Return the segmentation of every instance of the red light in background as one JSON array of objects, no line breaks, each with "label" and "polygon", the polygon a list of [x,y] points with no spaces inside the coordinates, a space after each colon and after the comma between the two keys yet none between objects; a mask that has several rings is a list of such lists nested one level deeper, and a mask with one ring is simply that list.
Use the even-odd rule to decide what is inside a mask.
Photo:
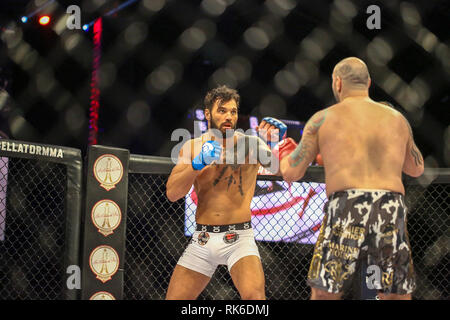
[{"label": "red light in background", "polygon": [[50,17],[46,15],[45,16],[41,16],[39,19],[39,23],[42,25],[47,25],[50,21]]}]

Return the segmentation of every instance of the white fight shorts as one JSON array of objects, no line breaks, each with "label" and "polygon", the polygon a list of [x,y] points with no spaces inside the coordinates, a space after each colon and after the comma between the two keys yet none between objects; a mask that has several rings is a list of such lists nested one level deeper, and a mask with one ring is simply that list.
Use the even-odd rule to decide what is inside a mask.
[{"label": "white fight shorts", "polygon": [[197,224],[197,227],[188,246],[178,261],[178,265],[182,266],[205,275],[211,278],[218,265],[227,265],[229,271],[238,260],[246,256],[256,255],[260,259],[259,251],[254,238],[253,230],[250,221],[244,223],[228,225],[223,225],[217,226]]}]

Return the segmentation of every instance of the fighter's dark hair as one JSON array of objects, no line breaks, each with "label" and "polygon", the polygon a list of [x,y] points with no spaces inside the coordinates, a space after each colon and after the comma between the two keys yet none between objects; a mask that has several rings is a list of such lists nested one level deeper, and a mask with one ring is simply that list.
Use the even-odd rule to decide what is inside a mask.
[{"label": "fighter's dark hair", "polygon": [[229,100],[235,100],[237,106],[239,109],[240,96],[236,90],[228,87],[224,85],[222,85],[207,92],[207,93],[204,99],[204,105],[205,109],[209,109],[209,111],[212,111],[213,104],[217,101],[219,101],[219,103],[231,101]]}]

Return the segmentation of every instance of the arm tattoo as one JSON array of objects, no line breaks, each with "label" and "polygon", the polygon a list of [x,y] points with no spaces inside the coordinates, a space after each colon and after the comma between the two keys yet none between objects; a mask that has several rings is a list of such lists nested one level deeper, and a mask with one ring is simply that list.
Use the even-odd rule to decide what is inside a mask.
[{"label": "arm tattoo", "polygon": [[422,158],[419,152],[414,145],[413,145],[411,149],[411,155],[413,156],[414,160],[416,166],[422,165],[423,163]]},{"label": "arm tattoo", "polygon": [[328,110],[325,110],[322,116],[316,120],[312,122],[311,127],[312,125],[311,132],[311,133],[315,133],[319,130],[320,126],[324,123],[326,115]]},{"label": "arm tattoo", "polygon": [[305,158],[309,158],[312,154],[313,144],[309,137],[305,137],[291,154],[290,157],[295,162],[289,165],[292,167],[297,167]]},{"label": "arm tattoo", "polygon": [[296,167],[302,162],[305,157],[307,153],[307,145],[303,146],[302,141],[301,141],[294,151],[290,154],[291,159],[296,162],[291,164],[291,167]]},{"label": "arm tattoo", "polygon": [[321,116],[316,119],[311,118],[306,125],[305,133],[301,141],[295,150],[291,153],[290,158],[295,162],[291,164],[291,167],[296,167],[307,157],[311,155],[313,145],[313,141],[311,141],[311,136],[316,134],[321,126],[324,122],[328,110],[325,110]]},{"label": "arm tattoo", "polygon": [[411,148],[410,152],[414,159],[415,165],[418,166],[422,165],[423,163],[423,159],[420,152],[415,145],[413,135],[412,129],[408,121],[405,118],[406,123],[408,127],[409,132],[411,141]]}]

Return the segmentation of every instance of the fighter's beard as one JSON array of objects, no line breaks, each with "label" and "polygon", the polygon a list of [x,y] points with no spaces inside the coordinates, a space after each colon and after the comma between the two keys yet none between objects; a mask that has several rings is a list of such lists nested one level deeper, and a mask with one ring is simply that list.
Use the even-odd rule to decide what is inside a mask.
[{"label": "fighter's beard", "polygon": [[230,128],[220,128],[220,126],[212,119],[211,118],[210,128],[213,129],[219,130],[222,134],[222,138],[224,139],[227,138],[227,131],[229,131],[228,133],[229,137],[233,136],[234,135],[234,131],[236,128],[236,124]]}]

